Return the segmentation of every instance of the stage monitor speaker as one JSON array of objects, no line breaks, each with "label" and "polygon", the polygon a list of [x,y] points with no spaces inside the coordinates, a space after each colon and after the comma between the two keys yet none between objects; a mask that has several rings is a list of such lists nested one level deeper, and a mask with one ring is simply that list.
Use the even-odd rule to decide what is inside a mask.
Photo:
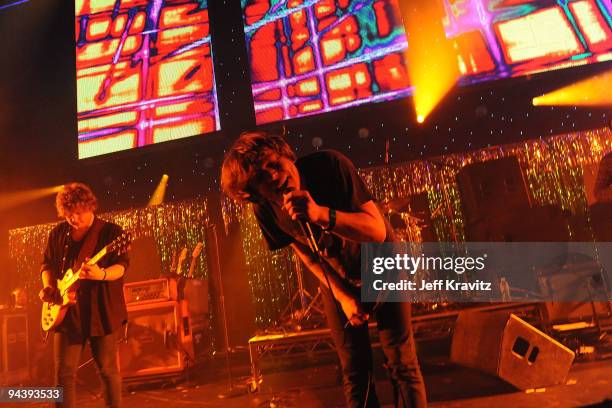
[{"label": "stage monitor speaker", "polygon": [[29,355],[28,332],[28,321],[26,313],[18,313],[12,312],[10,313],[1,315],[0,360],[0,384],[5,385],[14,384],[18,384],[29,379]]},{"label": "stage monitor speaker", "polygon": [[484,218],[495,217],[499,214],[517,207],[527,207],[531,205],[527,187],[516,155],[484,162],[473,163],[462,168],[457,175],[457,181],[460,192],[464,216],[468,223]]},{"label": "stage monitor speaker", "polygon": [[456,320],[451,349],[451,361],[464,366],[480,370],[500,378],[521,390],[545,387],[563,383],[570,369],[575,356],[574,352],[513,314],[505,313],[461,312]]},{"label": "stage monitor speaker", "polygon": [[137,377],[161,375],[181,372],[185,367],[184,363],[185,357],[181,334],[182,324],[178,302],[174,301],[167,301],[141,305],[135,305],[128,307],[127,342],[122,342],[119,347],[120,365],[122,377],[126,379]]}]

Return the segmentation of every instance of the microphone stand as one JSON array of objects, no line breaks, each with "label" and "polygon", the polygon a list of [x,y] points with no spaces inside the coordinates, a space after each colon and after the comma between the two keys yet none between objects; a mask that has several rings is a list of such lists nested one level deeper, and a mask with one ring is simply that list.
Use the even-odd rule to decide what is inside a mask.
[{"label": "microphone stand", "polygon": [[231,369],[229,337],[225,304],[223,283],[221,272],[216,225],[212,224],[206,227],[209,231],[210,241],[212,245],[208,253],[212,258],[214,269],[218,276],[219,299],[223,324],[223,329],[226,366],[229,387],[228,391],[218,394],[218,398],[222,399],[235,397],[246,394],[248,391],[246,386],[242,386],[234,385]]}]

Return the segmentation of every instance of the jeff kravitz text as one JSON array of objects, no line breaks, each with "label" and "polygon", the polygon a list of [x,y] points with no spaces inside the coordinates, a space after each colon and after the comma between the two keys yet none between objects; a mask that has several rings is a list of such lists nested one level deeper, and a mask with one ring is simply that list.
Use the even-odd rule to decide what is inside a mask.
[{"label": "jeff kravitz text", "polygon": [[475,291],[491,291],[491,283],[478,280],[474,282],[459,282],[455,280],[451,280],[439,279],[431,281],[421,280],[420,285],[415,282],[408,280],[401,280],[397,282],[385,282],[379,279],[373,281],[373,288],[378,291],[439,291],[443,290],[450,291],[464,291],[468,290]]}]

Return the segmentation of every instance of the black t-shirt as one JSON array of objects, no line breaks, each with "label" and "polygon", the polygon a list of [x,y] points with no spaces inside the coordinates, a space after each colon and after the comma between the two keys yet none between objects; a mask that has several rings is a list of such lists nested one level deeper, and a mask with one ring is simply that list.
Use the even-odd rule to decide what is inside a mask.
[{"label": "black t-shirt", "polygon": [[[89,336],[103,336],[114,332],[127,321],[127,312],[123,292],[123,278],[112,281],[79,280],[77,295],[77,304],[69,308],[64,319],[56,329],[67,334],[75,343]],[[79,241],[74,241],[70,235],[70,225],[66,222],[60,222],[50,233],[42,264],[41,269],[51,271],[54,279],[61,279],[68,268],[72,268],[76,272],[80,265],[74,265],[82,246],[85,241],[85,237]],[[97,243],[91,257],[123,233],[122,227],[109,222],[100,221],[104,223],[100,231]],[[127,268],[129,264],[129,259],[127,253],[119,255],[113,252],[106,255],[97,263],[101,267],[108,267],[115,264],[120,264]],[[66,257],[63,263],[64,253]]]},{"label": "black t-shirt", "polygon": [[[300,176],[300,190],[307,190],[317,204],[344,212],[357,212],[363,204],[373,199],[371,195],[354,166],[348,158],[338,152],[329,150],[313,153],[300,158],[295,163]],[[254,204],[255,215],[267,244],[271,250],[283,248],[297,241],[307,245],[299,224],[291,219],[289,215],[277,204],[267,201]],[[353,241],[342,238],[332,233],[323,233],[322,228],[316,225],[312,225],[314,237],[319,241],[319,248],[323,253],[322,258],[342,277],[346,277],[352,280],[359,280],[360,274],[360,242]],[[387,223],[387,240],[391,240],[393,235]]]}]

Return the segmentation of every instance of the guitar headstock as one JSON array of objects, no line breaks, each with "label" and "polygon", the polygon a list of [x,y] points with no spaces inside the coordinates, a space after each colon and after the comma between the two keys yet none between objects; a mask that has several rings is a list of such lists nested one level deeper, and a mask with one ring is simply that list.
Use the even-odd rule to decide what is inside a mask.
[{"label": "guitar headstock", "polygon": [[117,254],[121,254],[127,252],[133,239],[132,235],[128,232],[124,232],[119,236],[112,241],[107,247],[107,252],[116,252]]},{"label": "guitar headstock", "polygon": [[181,275],[182,266],[187,257],[187,248],[183,247],[178,256],[178,258],[175,272],[177,275]]},{"label": "guitar headstock", "polygon": [[193,275],[195,267],[197,262],[197,258],[200,254],[202,250],[203,246],[203,242],[198,242],[195,247],[192,253],[192,260],[189,268],[188,277],[193,278]]},{"label": "guitar headstock", "polygon": [[202,250],[203,246],[203,242],[198,242],[194,248],[193,252],[192,253],[192,258],[197,258],[200,254]]},{"label": "guitar headstock", "polygon": [[185,247],[183,247],[180,252],[178,258],[178,265],[180,265],[184,262],[187,257],[187,248]]}]

